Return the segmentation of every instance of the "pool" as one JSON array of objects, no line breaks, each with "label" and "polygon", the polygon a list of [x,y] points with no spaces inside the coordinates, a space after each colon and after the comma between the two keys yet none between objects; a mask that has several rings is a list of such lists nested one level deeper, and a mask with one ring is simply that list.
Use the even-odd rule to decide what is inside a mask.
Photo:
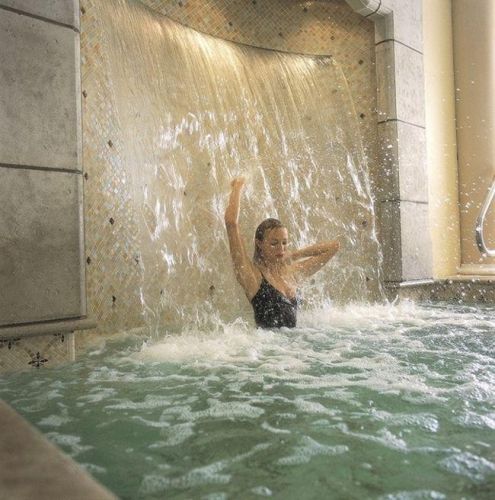
[{"label": "pool", "polygon": [[493,498],[495,487],[495,327],[494,306],[424,305],[406,302],[396,305],[352,305],[341,308],[326,307],[303,313],[297,330],[259,331],[238,320],[207,333],[193,330],[148,341],[130,332],[89,348],[76,363],[60,369],[42,369],[4,377],[0,384],[0,396],[122,499],[187,498],[359,498]]}]

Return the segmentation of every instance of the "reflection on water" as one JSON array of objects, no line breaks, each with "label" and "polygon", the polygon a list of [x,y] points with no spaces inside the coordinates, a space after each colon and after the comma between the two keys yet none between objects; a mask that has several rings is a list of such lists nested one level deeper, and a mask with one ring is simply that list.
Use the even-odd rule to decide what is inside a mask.
[{"label": "reflection on water", "polygon": [[350,305],[341,309],[326,306],[303,314],[300,329],[273,331],[254,330],[242,320],[221,324],[208,333],[194,328],[178,334],[162,332],[159,341],[124,333],[119,339],[89,350],[80,361],[61,370],[44,369],[6,377],[0,384],[0,395],[122,498],[247,498],[272,495],[281,498],[491,498],[495,487],[495,453],[493,436],[495,431],[495,347],[493,307],[427,306],[404,303],[396,306]]}]

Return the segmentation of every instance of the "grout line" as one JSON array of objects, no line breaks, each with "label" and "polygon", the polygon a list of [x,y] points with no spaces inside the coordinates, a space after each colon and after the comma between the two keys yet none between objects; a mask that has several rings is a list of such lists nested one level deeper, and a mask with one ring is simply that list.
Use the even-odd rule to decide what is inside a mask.
[{"label": "grout line", "polygon": [[25,170],[32,170],[41,171],[56,172],[69,173],[78,174],[82,175],[82,170],[72,169],[67,168],[45,167],[40,166],[22,165],[10,164],[4,163],[0,163],[0,168],[10,169]]},{"label": "grout line", "polygon": [[74,31],[80,35],[80,30],[74,26],[57,21],[41,16],[34,14],[29,13],[18,9],[6,6],[0,5],[0,9],[14,13],[20,15],[32,18],[46,22],[52,24],[63,27],[68,28]]}]

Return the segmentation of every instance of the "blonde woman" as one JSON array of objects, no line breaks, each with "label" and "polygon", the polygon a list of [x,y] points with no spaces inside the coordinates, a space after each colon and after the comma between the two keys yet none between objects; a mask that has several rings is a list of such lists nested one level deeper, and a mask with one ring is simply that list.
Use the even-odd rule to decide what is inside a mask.
[{"label": "blonde woman", "polygon": [[225,218],[231,256],[236,277],[253,308],[256,325],[263,328],[296,327],[297,321],[297,309],[300,301],[298,290],[303,281],[323,267],[336,253],[340,247],[339,241],[322,242],[292,252],[288,250],[289,237],[287,228],[277,219],[266,219],[258,227],[255,233],[255,248],[253,260],[249,257],[240,234],[239,223],[240,201],[245,182],[244,177],[236,177],[231,184],[231,192]]}]

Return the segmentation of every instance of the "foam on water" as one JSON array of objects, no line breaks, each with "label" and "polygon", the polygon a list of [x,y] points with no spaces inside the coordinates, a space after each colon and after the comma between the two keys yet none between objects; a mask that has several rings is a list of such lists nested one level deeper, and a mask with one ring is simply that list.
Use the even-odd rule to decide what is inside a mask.
[{"label": "foam on water", "polygon": [[307,463],[315,456],[322,455],[339,455],[348,452],[349,448],[343,445],[337,446],[331,446],[323,445],[319,443],[307,436],[303,436],[301,445],[295,447],[291,455],[280,458],[277,463],[283,465],[295,465]]},{"label": "foam on water", "polygon": [[[289,484],[294,495],[303,495],[306,482],[319,492],[335,492],[335,498],[408,498],[476,497],[488,499],[495,483],[495,463],[493,459],[495,344],[493,332],[493,309],[443,305],[426,307],[407,302],[396,305],[352,305],[342,308],[327,306],[304,312],[301,326],[292,330],[269,331],[253,329],[243,321],[219,323],[209,332],[191,328],[178,335],[163,331],[161,339],[152,341],[132,334],[108,342],[104,350],[57,371],[48,369],[0,380],[0,394],[59,446],[82,463],[120,496],[150,498],[187,495],[194,497],[269,495],[287,497]],[[422,477],[422,489],[418,489],[413,477]]]}]

